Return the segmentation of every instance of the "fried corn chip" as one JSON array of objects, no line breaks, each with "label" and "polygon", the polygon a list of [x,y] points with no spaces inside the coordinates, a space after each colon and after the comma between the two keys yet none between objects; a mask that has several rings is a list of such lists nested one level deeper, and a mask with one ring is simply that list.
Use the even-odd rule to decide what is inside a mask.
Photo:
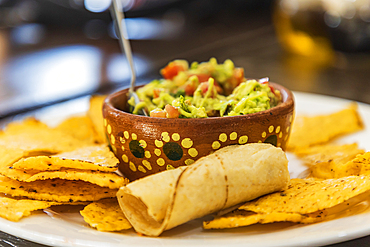
[{"label": "fried corn chip", "polygon": [[363,125],[362,120],[357,110],[357,103],[352,103],[347,108],[328,115],[308,116],[299,116],[295,118],[287,149],[294,152],[299,149],[319,144],[323,144],[337,137],[363,129]]},{"label": "fried corn chip", "polygon": [[358,155],[354,159],[349,162],[348,161],[348,166],[356,167],[357,169],[361,169],[360,170],[359,174],[364,175],[370,175],[370,152],[366,152],[366,153]]},{"label": "fried corn chip", "polygon": [[[109,148],[104,145],[96,145],[70,152],[64,153],[54,156],[40,156],[25,158],[7,166],[0,166],[0,174],[15,180],[26,182],[30,182],[40,180],[52,179],[57,178],[71,180],[79,180],[89,182],[104,187],[108,187],[112,189],[116,189],[128,183],[128,180],[111,171],[115,171],[117,168],[118,161],[112,152],[109,151]],[[102,172],[98,170],[109,171],[107,172]]]},{"label": "fried corn chip", "polygon": [[257,213],[263,213],[280,212],[306,214],[333,207],[351,198],[370,190],[370,176],[352,176],[336,179],[317,180],[311,179],[292,179],[288,189],[282,192],[274,193],[260,198],[254,201],[248,202],[240,207],[239,209],[250,211]]},{"label": "fried corn chip", "polygon": [[97,135],[95,131],[94,126],[91,120],[88,116],[75,116],[66,119],[58,125],[58,126],[54,128],[70,135],[75,138],[85,142],[88,143],[93,144],[97,142],[96,138],[96,134]]},{"label": "fried corn chip", "polygon": [[22,199],[20,200],[4,197],[0,197],[0,217],[2,217],[8,220],[17,222],[18,221],[22,218],[30,215],[32,211],[38,210],[41,209],[45,209],[53,205],[59,204],[55,202],[39,201],[26,199]]},{"label": "fried corn chip", "polygon": [[331,178],[337,178],[360,174],[360,167],[356,165],[349,161],[353,160],[358,154],[362,154],[365,152],[363,149],[359,149],[357,143],[352,144],[338,145],[319,145],[301,149],[295,154],[300,157],[310,169],[311,175],[313,177],[324,179]]},{"label": "fried corn chip", "polygon": [[89,146],[77,149],[73,151],[60,153],[56,155],[50,156],[41,156],[24,158],[13,164],[12,163],[12,167],[16,169],[32,169],[44,171],[48,171],[59,170],[62,168],[69,168],[86,170],[108,172],[113,172],[117,170],[119,161],[118,160],[105,144],[97,145]]},{"label": "fried corn chip", "polygon": [[313,223],[353,214],[359,211],[356,206],[369,199],[370,195],[370,176],[350,176],[345,178],[339,179],[316,180],[314,179],[292,179],[290,184],[287,190],[267,195],[253,201],[248,202],[241,206],[236,210],[232,212],[203,223],[204,229],[216,229],[231,228],[250,225],[258,223],[264,224],[269,223],[278,222]]},{"label": "fried corn chip", "polygon": [[93,95],[90,99],[90,106],[87,114],[88,116],[91,120],[94,126],[94,128],[96,132],[96,140],[100,143],[107,143],[104,127],[104,123],[103,119],[102,110],[103,103],[106,97],[106,95]]},{"label": "fried corn chip", "polygon": [[119,231],[129,229],[132,227],[124,215],[120,207],[116,198],[110,199],[103,199],[99,201],[92,203],[88,205],[82,210],[80,212],[84,219],[91,227],[95,228],[100,231],[106,231],[110,232],[115,231]]},{"label": "fried corn chip", "polygon": [[58,179],[50,179],[41,181],[27,182],[20,182],[0,175],[0,192],[15,197],[26,197],[30,199],[40,200],[44,201],[67,202],[69,203],[81,201],[94,201],[105,198],[111,198],[116,196],[117,190],[99,186],[83,181],[73,181]]},{"label": "fried corn chip", "polygon": [[0,167],[8,166],[21,158],[43,154],[44,155],[48,155],[70,151],[86,146],[86,143],[75,138],[59,130],[53,129],[38,121],[33,119],[26,119],[25,121],[11,124],[0,135]]},{"label": "fried corn chip", "polygon": [[17,133],[24,130],[25,126],[29,126],[28,127],[32,126],[38,128],[49,128],[48,125],[32,117],[27,117],[29,118],[26,118],[21,121],[14,121],[5,126],[4,130],[0,132],[0,135],[7,133]]},{"label": "fried corn chip", "polygon": [[86,146],[86,143],[71,136],[60,130],[51,128],[40,122],[36,120],[25,119],[25,121],[18,123],[13,123],[13,125],[7,127],[0,137],[0,144],[2,148],[16,148],[20,149],[24,151],[28,151],[39,150],[54,153],[74,150],[83,146]]},{"label": "fried corn chip", "polygon": [[58,179],[73,180],[78,180],[92,183],[98,185],[102,187],[107,187],[111,189],[117,189],[127,184],[129,180],[115,173],[111,173],[95,171],[86,171],[80,170],[66,169],[58,171],[52,171],[40,172],[36,170],[7,169],[1,171],[2,175],[12,179],[24,182],[30,182],[42,180],[53,179],[60,178]]},{"label": "fried corn chip", "polygon": [[278,222],[284,222],[307,223],[313,223],[321,221],[323,217],[319,214],[308,214],[304,215],[297,213],[289,213],[273,212],[265,214],[258,214],[250,211],[240,210],[236,210],[221,217],[215,218],[214,220],[208,221],[203,222],[203,229],[220,229],[233,228],[252,225],[257,223],[264,224]]}]

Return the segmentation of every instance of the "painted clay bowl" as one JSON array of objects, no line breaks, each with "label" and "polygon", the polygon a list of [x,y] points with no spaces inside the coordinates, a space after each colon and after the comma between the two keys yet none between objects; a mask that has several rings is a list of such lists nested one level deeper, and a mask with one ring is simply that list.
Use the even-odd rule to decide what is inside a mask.
[{"label": "painted clay bowl", "polygon": [[247,115],[223,117],[214,117],[198,119],[175,119],[157,118],[131,114],[125,109],[127,100],[128,89],[121,90],[108,96],[103,105],[103,112],[104,122],[107,138],[114,153],[120,161],[119,170],[131,181],[151,174],[185,165],[189,165],[198,159],[228,145],[264,142],[268,142],[285,150],[286,144],[290,134],[294,108],[294,101],[292,93],[280,84],[270,83],[276,89],[280,90],[283,102],[277,106],[265,111]]}]

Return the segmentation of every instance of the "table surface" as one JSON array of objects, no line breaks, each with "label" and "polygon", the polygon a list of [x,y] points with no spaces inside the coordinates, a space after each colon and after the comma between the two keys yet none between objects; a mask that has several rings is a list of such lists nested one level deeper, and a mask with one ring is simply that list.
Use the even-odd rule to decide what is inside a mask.
[{"label": "table surface", "polygon": [[[296,56],[284,51],[277,38],[272,19],[272,11],[273,1],[220,1],[216,3],[204,0],[197,1],[181,1],[165,6],[127,12],[127,18],[138,21],[141,28],[148,24],[148,29],[142,28],[135,32],[134,23],[130,23],[133,33],[131,43],[134,55],[139,85],[159,76],[158,70],[171,60],[181,58],[190,61],[205,61],[214,56],[220,61],[231,58],[238,67],[244,67],[246,76],[252,78],[260,78],[268,76],[270,80],[283,85],[292,90],[333,96],[353,100],[370,104],[370,53],[362,52],[347,53],[336,51],[334,60],[329,63],[321,64],[311,58]],[[75,100],[96,93],[108,93],[127,86],[130,80],[130,76],[126,61],[120,53],[117,40],[113,38],[109,27],[110,17],[107,11],[100,13],[89,13],[85,10],[56,5],[51,2],[36,1],[38,14],[30,22],[19,21],[12,25],[0,18],[0,124],[3,125],[21,116],[33,114],[41,111],[46,107],[56,107],[63,102]],[[0,232],[0,246],[43,246]],[[330,245],[334,247],[357,246],[368,246],[370,236],[338,244]],[[19,5],[14,4],[0,6],[0,13],[9,13]],[[20,37],[31,30],[25,41]],[[100,31],[94,33],[91,29]]]}]

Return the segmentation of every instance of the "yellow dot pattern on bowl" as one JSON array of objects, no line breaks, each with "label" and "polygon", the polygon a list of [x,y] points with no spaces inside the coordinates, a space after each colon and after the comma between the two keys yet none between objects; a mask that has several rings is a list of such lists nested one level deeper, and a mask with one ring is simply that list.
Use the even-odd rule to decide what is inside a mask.
[{"label": "yellow dot pattern on bowl", "polygon": [[242,135],[244,136],[239,137],[238,143],[240,144],[244,144],[248,142],[248,136],[246,135]]},{"label": "yellow dot pattern on bowl", "polygon": [[128,158],[126,154],[123,154],[122,157],[122,161],[125,161],[123,162],[128,163]]},{"label": "yellow dot pattern on bowl", "polygon": [[280,128],[282,127],[278,126],[277,125],[275,132],[278,133],[280,132]]},{"label": "yellow dot pattern on bowl", "polygon": [[181,144],[184,148],[188,148],[192,147],[193,143],[193,142],[190,138],[186,138],[182,140]]},{"label": "yellow dot pattern on bowl", "polygon": [[132,133],[131,138],[132,136],[132,140],[137,140],[137,135],[134,133]]},{"label": "yellow dot pattern on bowl", "polygon": [[215,149],[221,148],[219,147],[221,146],[220,142],[216,141],[215,140],[212,144],[212,148]]},{"label": "yellow dot pattern on bowl", "polygon": [[123,145],[126,141],[123,137],[120,137],[119,140]]},{"label": "yellow dot pattern on bowl", "polygon": [[162,132],[161,137],[163,141],[168,142],[170,141],[170,137],[168,132]]},{"label": "yellow dot pattern on bowl", "polygon": [[230,135],[230,140],[236,140],[238,135],[237,134],[236,132],[232,132]]},{"label": "yellow dot pattern on bowl", "polygon": [[163,166],[165,163],[164,159],[162,158],[158,158],[157,161],[156,161],[159,166]]},{"label": "yellow dot pattern on bowl", "polygon": [[105,128],[107,125],[107,119],[105,118],[103,120]]},{"label": "yellow dot pattern on bowl", "polygon": [[180,139],[180,135],[178,133],[174,133],[173,135],[172,133],[172,139],[175,141],[179,141]]},{"label": "yellow dot pattern on bowl", "polygon": [[143,166],[139,165],[138,168],[138,170],[144,173],[146,173],[147,172]]},{"label": "yellow dot pattern on bowl", "polygon": [[139,142],[141,147],[144,148],[148,147],[147,146],[147,142],[146,144],[145,140],[140,140]]},{"label": "yellow dot pattern on bowl", "polygon": [[279,134],[279,138],[282,138],[283,133],[281,131]]},{"label": "yellow dot pattern on bowl", "polygon": [[274,126],[272,125],[268,127],[270,128],[268,129],[269,133],[272,133],[274,130]]},{"label": "yellow dot pattern on bowl", "polygon": [[145,154],[144,152],[145,157],[149,159],[151,156],[151,155],[150,151],[145,151]]},{"label": "yellow dot pattern on bowl", "polygon": [[169,163],[166,167],[166,170],[171,170],[176,169],[171,165]]},{"label": "yellow dot pattern on bowl", "polygon": [[192,159],[186,159],[185,162],[186,165],[190,165],[194,163],[195,161]]},{"label": "yellow dot pattern on bowl", "polygon": [[161,150],[159,149],[155,149],[154,151],[155,155],[160,156],[161,154]]},{"label": "yellow dot pattern on bowl", "polygon": [[107,129],[107,133],[110,134],[112,133],[112,129],[111,125],[108,124]]},{"label": "yellow dot pattern on bowl", "polygon": [[129,132],[128,131],[124,131],[124,137],[127,139],[129,139]]},{"label": "yellow dot pattern on bowl", "polygon": [[152,170],[152,167],[149,161],[145,160],[143,160],[142,163],[148,170]]},{"label": "yellow dot pattern on bowl", "polygon": [[137,170],[135,165],[131,162],[129,162],[129,167],[132,171],[136,172],[136,170]]},{"label": "yellow dot pattern on bowl", "polygon": [[289,125],[286,129],[286,132],[289,133],[290,127]]},{"label": "yellow dot pattern on bowl", "polygon": [[189,155],[192,157],[196,157],[198,155],[198,151],[194,148],[190,148],[188,151]]},{"label": "yellow dot pattern on bowl", "polygon": [[267,134],[266,132],[263,132],[262,135],[263,138],[265,138]]},{"label": "yellow dot pattern on bowl", "polygon": [[123,146],[121,146],[122,151],[125,151],[125,147]]},{"label": "yellow dot pattern on bowl", "polygon": [[221,133],[219,136],[219,140],[222,142],[225,142],[227,139],[227,135],[225,133]]},{"label": "yellow dot pattern on bowl", "polygon": [[113,134],[112,133],[110,137],[111,141],[110,139],[112,145],[116,144],[115,143],[115,138]]},{"label": "yellow dot pattern on bowl", "polygon": [[155,140],[155,146],[159,148],[163,146],[163,142],[159,140]]}]

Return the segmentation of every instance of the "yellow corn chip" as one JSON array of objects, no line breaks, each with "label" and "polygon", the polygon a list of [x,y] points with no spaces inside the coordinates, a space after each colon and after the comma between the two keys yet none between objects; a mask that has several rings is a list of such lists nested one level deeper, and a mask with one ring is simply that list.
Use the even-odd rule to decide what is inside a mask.
[{"label": "yellow corn chip", "polygon": [[359,149],[357,143],[341,145],[328,145],[330,144],[314,146],[301,149],[296,152],[296,155],[300,157],[310,168],[311,176],[314,177],[323,179],[332,178],[338,178],[353,175],[358,175],[360,171],[360,167],[355,165],[349,162],[357,156],[355,155],[361,154],[365,152],[363,149]]},{"label": "yellow corn chip", "polygon": [[56,129],[68,134],[75,138],[85,142],[88,143],[93,144],[98,141],[95,140],[96,134],[93,123],[92,122],[90,118],[86,116],[75,116],[66,119],[55,128]]},{"label": "yellow corn chip", "polygon": [[284,222],[307,223],[313,223],[317,222],[322,221],[324,217],[320,214],[310,214],[304,215],[297,213],[272,212],[265,214],[259,214],[249,211],[241,210],[237,210],[220,217],[213,219],[215,220],[207,221],[203,222],[203,229],[217,229],[234,228],[239,227],[246,226],[258,223],[264,224],[278,222]]},{"label": "yellow corn chip", "polygon": [[32,117],[27,117],[29,118],[26,118],[21,121],[15,121],[11,122],[6,126],[5,126],[4,130],[0,132],[0,135],[7,133],[17,133],[24,130],[25,127],[30,127],[32,126],[36,128],[49,128],[48,125]]},{"label": "yellow corn chip", "polygon": [[26,119],[24,122],[16,123],[10,126],[8,126],[0,137],[0,144],[2,148],[17,148],[29,152],[34,150],[37,151],[39,150],[54,153],[73,150],[82,146],[86,146],[86,143],[71,136],[62,131],[55,129],[49,127],[44,124],[37,121],[31,121],[30,119]]},{"label": "yellow corn chip", "polygon": [[370,190],[370,176],[360,175],[362,176],[352,176],[336,179],[328,179],[319,181],[311,179],[292,179],[288,189],[282,192],[273,193],[242,205],[239,209],[250,211],[257,213],[263,213],[280,212],[306,214],[333,207],[347,200]]},{"label": "yellow corn chip", "polygon": [[347,165],[353,167],[357,168],[358,171],[359,169],[359,174],[370,175],[370,152],[365,152],[367,153],[357,155],[353,160],[349,161]]},{"label": "yellow corn chip", "polygon": [[204,229],[219,229],[246,226],[258,223],[264,224],[268,223],[288,221],[298,223],[313,223],[351,215],[367,210],[370,196],[370,187],[369,183],[370,177],[366,176],[351,176],[346,178],[340,179],[317,180],[313,179],[292,179],[291,183],[286,191],[274,193],[246,203],[233,212],[203,223]]},{"label": "yellow corn chip", "polygon": [[52,205],[54,205],[59,204],[54,202],[40,201],[24,199],[19,200],[5,197],[0,197],[0,217],[2,217],[8,220],[13,221],[18,221],[22,218],[30,215],[32,211],[43,209],[50,207]]},{"label": "yellow corn chip", "polygon": [[339,136],[357,131],[363,129],[363,125],[362,120],[357,110],[357,103],[352,103],[349,107],[337,112],[328,115],[308,116],[299,116],[295,118],[292,128],[292,130],[288,144],[288,150],[293,151],[314,145],[325,143]]},{"label": "yellow corn chip", "polygon": [[3,169],[0,174],[9,178],[20,181],[25,182],[31,182],[41,180],[54,179],[58,178],[68,180],[79,180],[92,183],[98,185],[102,187],[107,187],[111,189],[117,189],[127,184],[129,180],[115,173],[111,173],[95,171],[77,170],[69,169],[65,169],[58,171],[50,171],[42,172],[35,170]]},{"label": "yellow corn chip", "polygon": [[116,198],[110,199],[104,199],[97,202],[94,202],[88,205],[82,210],[80,212],[84,219],[91,227],[95,228],[100,231],[119,231],[129,229],[131,228],[131,225],[126,218],[123,213],[120,207]]},{"label": "yellow corn chip", "polygon": [[22,159],[12,165],[13,168],[18,169],[32,169],[44,171],[60,170],[62,168],[68,168],[89,170],[94,171],[113,172],[117,170],[119,161],[118,160],[105,144],[100,145],[96,145],[84,147],[77,149],[73,151],[60,153],[56,155],[50,156],[44,156],[30,157]]},{"label": "yellow corn chip", "polygon": [[16,197],[25,197],[37,200],[61,202],[68,202],[70,203],[80,201],[94,201],[105,198],[111,198],[116,196],[117,190],[99,186],[83,181],[73,181],[58,179],[50,179],[41,181],[27,182],[21,182],[7,178],[3,176],[0,176],[0,192]]},{"label": "yellow corn chip", "polygon": [[8,166],[23,157],[27,157],[41,154],[48,155],[69,151],[86,146],[86,143],[70,136],[59,130],[53,129],[38,121],[33,119],[26,119],[25,121],[11,124],[0,135],[0,167]]},{"label": "yellow corn chip", "polygon": [[[54,156],[39,156],[22,159],[12,165],[4,166],[0,166],[0,174],[12,179],[25,182],[30,182],[38,180],[54,179],[55,178],[71,180],[80,180],[92,183],[104,187],[108,187],[112,189],[116,189],[128,183],[128,180],[112,172],[101,172],[97,170],[116,170],[118,161],[112,152],[109,151],[109,148],[104,145],[96,145],[70,152],[64,153]],[[78,169],[73,169],[74,166]],[[80,168],[85,168],[84,170]],[[47,171],[40,170],[42,169]]]},{"label": "yellow corn chip", "polygon": [[102,112],[103,103],[106,97],[106,95],[93,95],[90,99],[90,106],[87,114],[88,116],[91,120],[94,126],[95,130],[97,134],[96,139],[99,143],[107,143],[104,126],[104,124]]}]

